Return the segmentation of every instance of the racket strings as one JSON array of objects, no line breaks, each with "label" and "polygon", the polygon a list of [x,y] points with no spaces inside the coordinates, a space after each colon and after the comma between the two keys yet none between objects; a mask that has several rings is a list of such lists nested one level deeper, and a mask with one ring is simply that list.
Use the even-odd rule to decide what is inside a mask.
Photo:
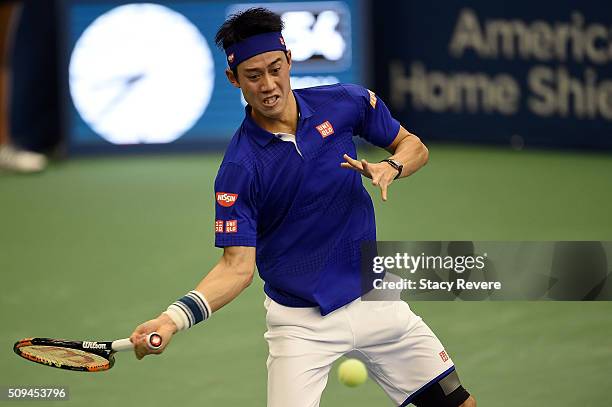
[{"label": "racket strings", "polygon": [[59,366],[80,367],[90,369],[103,369],[108,367],[110,363],[108,359],[96,354],[80,350],[53,346],[32,345],[30,346],[24,346],[20,348],[21,355],[26,358],[35,361],[51,365]]}]

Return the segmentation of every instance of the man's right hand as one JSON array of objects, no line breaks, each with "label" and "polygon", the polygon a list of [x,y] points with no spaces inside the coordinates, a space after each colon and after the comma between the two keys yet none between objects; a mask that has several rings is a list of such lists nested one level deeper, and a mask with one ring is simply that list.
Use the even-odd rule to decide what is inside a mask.
[{"label": "man's right hand", "polygon": [[[139,360],[149,354],[161,354],[169,344],[174,334],[177,330],[177,327],[170,317],[163,313],[158,317],[148,321],[138,326],[130,336],[130,341],[135,345],[134,350],[136,356]],[[162,344],[160,348],[155,350],[150,349],[146,343],[146,336],[153,332],[157,332],[162,338]]]}]

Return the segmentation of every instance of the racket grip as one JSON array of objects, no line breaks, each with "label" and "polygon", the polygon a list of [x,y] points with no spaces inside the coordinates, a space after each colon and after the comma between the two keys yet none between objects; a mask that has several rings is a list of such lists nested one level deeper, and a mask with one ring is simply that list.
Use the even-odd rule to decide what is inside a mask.
[{"label": "racket grip", "polygon": [[[146,346],[151,350],[155,350],[159,349],[162,345],[162,337],[156,332],[148,334],[145,340]],[[112,350],[116,352],[121,351],[126,351],[134,349],[134,345],[129,338],[125,338],[112,342]]]},{"label": "racket grip", "polygon": [[128,337],[124,339],[121,339],[113,341],[111,346],[112,350],[112,351],[116,352],[132,350],[134,346]]}]

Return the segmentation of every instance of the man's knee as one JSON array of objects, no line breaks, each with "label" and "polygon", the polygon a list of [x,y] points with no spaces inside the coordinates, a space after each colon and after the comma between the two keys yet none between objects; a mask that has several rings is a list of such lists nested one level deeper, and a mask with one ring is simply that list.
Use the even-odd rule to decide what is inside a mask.
[{"label": "man's knee", "polygon": [[456,371],[454,371],[428,387],[414,398],[411,402],[418,407],[476,407],[475,399],[469,393],[461,384]]},{"label": "man's knee", "polygon": [[476,407],[475,399],[461,386],[458,387],[453,391],[449,393],[445,393],[440,385],[436,383],[428,388],[427,390],[417,396],[412,402],[416,407]]}]

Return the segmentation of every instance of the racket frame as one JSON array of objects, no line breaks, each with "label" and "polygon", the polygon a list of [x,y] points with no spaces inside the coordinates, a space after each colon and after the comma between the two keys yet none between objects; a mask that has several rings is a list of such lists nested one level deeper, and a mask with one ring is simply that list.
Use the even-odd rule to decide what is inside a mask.
[{"label": "racket frame", "polygon": [[[46,366],[75,371],[95,372],[108,370],[113,367],[115,362],[114,353],[118,352],[132,350],[135,345],[127,338],[111,341],[76,341],[48,338],[25,338],[15,343],[13,349],[16,354],[26,359]],[[75,366],[52,362],[32,355],[21,349],[30,346],[46,346],[77,350],[93,354],[106,359],[109,363],[98,366],[86,367],[88,366]],[[146,342],[149,349],[155,350],[161,348],[161,336],[155,332],[147,335]]]}]

